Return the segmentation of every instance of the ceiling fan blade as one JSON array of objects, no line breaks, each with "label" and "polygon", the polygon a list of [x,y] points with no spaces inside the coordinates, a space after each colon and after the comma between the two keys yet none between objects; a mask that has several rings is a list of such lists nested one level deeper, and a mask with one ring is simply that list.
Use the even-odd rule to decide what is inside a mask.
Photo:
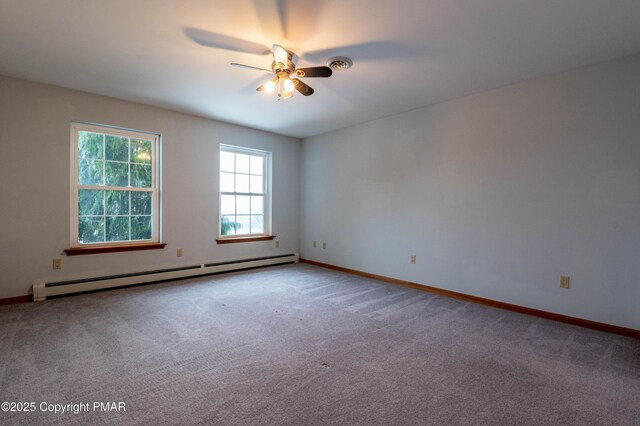
[{"label": "ceiling fan blade", "polygon": [[273,71],[262,68],[251,66],[243,64],[235,63],[231,63],[230,65],[234,66],[248,69],[262,72],[273,73],[271,72]]},{"label": "ceiling fan blade", "polygon": [[309,96],[313,94],[315,90],[300,80],[292,77],[291,81],[293,82],[295,89],[303,95],[305,96]]},{"label": "ceiling fan blade", "polygon": [[[263,84],[256,89],[256,91],[269,91],[266,86],[269,82],[273,82],[275,88],[275,85],[278,81],[279,79],[276,75],[276,77]],[[273,91],[272,89],[271,92]]]},{"label": "ceiling fan blade", "polygon": [[276,44],[274,44],[272,48],[273,52],[274,60],[276,63],[280,63],[286,65],[287,65],[288,61],[289,55],[288,51],[281,46]]},{"label": "ceiling fan blade", "polygon": [[189,27],[183,30],[188,37],[195,42],[203,46],[217,48],[231,51],[261,55],[269,54],[270,49],[262,44],[225,35]]},{"label": "ceiling fan blade", "polygon": [[326,66],[317,66],[319,67],[297,68],[295,71],[295,75],[300,78],[309,77],[330,77],[332,74],[332,69]]}]

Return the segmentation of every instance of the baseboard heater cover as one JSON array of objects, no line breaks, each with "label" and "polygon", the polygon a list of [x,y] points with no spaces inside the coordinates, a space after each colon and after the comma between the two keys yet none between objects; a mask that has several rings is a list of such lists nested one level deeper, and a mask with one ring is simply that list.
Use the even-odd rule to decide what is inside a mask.
[{"label": "baseboard heater cover", "polygon": [[37,282],[33,284],[33,293],[34,301],[44,301],[48,297],[98,290],[177,279],[260,267],[288,263],[299,263],[299,253],[290,254],[233,261],[210,263],[134,273],[96,277],[58,282]]}]

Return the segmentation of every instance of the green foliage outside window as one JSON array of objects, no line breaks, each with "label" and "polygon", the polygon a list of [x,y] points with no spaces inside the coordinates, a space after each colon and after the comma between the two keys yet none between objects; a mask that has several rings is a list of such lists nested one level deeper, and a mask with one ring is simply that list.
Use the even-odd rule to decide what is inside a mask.
[{"label": "green foliage outside window", "polygon": [[78,193],[78,242],[82,244],[93,243],[152,239],[152,191],[130,191],[123,188],[153,188],[152,141],[83,131],[78,131],[78,185],[113,187],[108,189],[91,189],[79,188]]},{"label": "green foliage outside window", "polygon": [[241,224],[234,222],[228,219],[227,217],[223,216],[221,220],[221,235],[232,235],[236,233],[238,229],[239,229],[243,226]]}]

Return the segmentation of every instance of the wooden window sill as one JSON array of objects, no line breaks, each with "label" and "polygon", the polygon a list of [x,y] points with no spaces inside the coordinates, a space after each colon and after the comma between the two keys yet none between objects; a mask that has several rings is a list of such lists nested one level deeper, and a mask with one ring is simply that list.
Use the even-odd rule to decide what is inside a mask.
[{"label": "wooden window sill", "polygon": [[166,245],[166,243],[142,243],[140,244],[114,245],[108,246],[77,247],[66,249],[64,250],[67,256],[85,255],[94,254],[118,252],[133,251],[146,250],[163,249]]},{"label": "wooden window sill", "polygon": [[272,240],[277,236],[273,235],[269,235],[271,236],[240,237],[224,238],[220,238],[216,239],[217,244],[224,244],[241,243],[248,242],[267,241]]}]

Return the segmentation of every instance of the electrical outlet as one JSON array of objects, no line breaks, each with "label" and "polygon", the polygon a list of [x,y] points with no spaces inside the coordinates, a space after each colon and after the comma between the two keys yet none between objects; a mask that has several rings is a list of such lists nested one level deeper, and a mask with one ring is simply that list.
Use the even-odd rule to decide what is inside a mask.
[{"label": "electrical outlet", "polygon": [[416,264],[416,255],[411,255],[410,258],[410,263],[412,264]]},{"label": "electrical outlet", "polygon": [[323,242],[322,245],[322,249],[325,250],[326,250],[326,242]]},{"label": "electrical outlet", "polygon": [[62,268],[62,264],[61,259],[54,259],[52,263],[52,268],[55,270],[59,270]]},{"label": "electrical outlet", "polygon": [[183,250],[182,248],[178,248],[177,251],[177,257],[183,257]]},{"label": "electrical outlet", "polygon": [[560,288],[570,288],[570,277],[568,276],[561,276],[560,279]]},{"label": "electrical outlet", "polygon": [[317,248],[317,241],[313,241],[313,248]]},{"label": "electrical outlet", "polygon": [[279,248],[280,244],[279,240],[278,242],[277,240],[275,243],[275,248]]}]

